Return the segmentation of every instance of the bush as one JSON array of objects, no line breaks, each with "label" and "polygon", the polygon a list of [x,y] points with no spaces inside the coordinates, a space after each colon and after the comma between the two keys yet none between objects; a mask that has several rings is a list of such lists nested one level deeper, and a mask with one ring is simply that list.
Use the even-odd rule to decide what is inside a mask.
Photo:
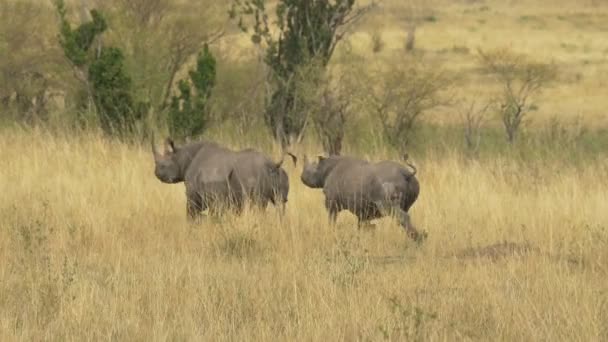
[{"label": "bush", "polygon": [[307,121],[312,125],[320,140],[326,154],[331,155],[339,155],[341,152],[348,122],[351,118],[357,104],[357,95],[361,89],[356,82],[355,75],[356,71],[350,66],[346,65],[329,72],[319,65],[314,63],[307,68],[301,70],[299,80],[297,92],[303,100],[302,104],[307,113]]},{"label": "bush", "polygon": [[216,62],[215,58],[211,53],[207,45],[205,45],[203,51],[198,57],[196,69],[189,72],[190,83],[186,80],[181,80],[178,85],[179,96],[173,96],[168,115],[168,124],[170,133],[173,137],[180,138],[191,137],[201,134],[208,126],[210,115],[210,111],[208,105],[212,90],[215,84],[216,76]]},{"label": "bush", "polygon": [[132,133],[136,122],[141,120],[148,105],[144,103],[135,103],[132,97],[132,81],[126,72],[124,64],[124,56],[121,50],[115,47],[106,47],[99,43],[95,53],[91,49],[98,36],[105,32],[108,26],[101,12],[93,9],[90,13],[93,21],[85,22],[73,30],[67,18],[67,11],[63,0],[56,0],[56,8],[60,18],[60,43],[66,57],[70,62],[75,71],[77,76],[86,89],[85,101],[93,103],[103,130],[109,134],[122,136]]},{"label": "bush", "polygon": [[460,108],[460,114],[464,129],[465,146],[467,151],[476,154],[480,149],[482,125],[486,119],[487,113],[489,111],[492,104],[491,102],[479,103],[475,100],[471,100],[462,104]]},{"label": "bush", "polygon": [[106,132],[110,133],[114,133],[118,132],[122,134],[133,131],[136,121],[142,118],[143,114],[139,108],[134,107],[131,95],[131,79],[126,73],[124,69],[124,57],[120,49],[111,47],[102,49],[99,58],[95,59],[90,65],[89,70],[89,78],[93,92],[93,99],[97,109],[102,129]]},{"label": "bush", "polygon": [[232,18],[238,17],[239,25],[243,31],[248,31],[243,20],[246,16],[253,20],[253,33],[251,37],[254,44],[264,46],[266,54],[264,62],[271,71],[271,91],[268,96],[266,110],[266,122],[276,140],[285,146],[291,143],[296,137],[300,138],[306,126],[306,112],[302,107],[302,100],[297,93],[297,79],[299,70],[314,61],[320,61],[323,67],[327,66],[337,45],[346,33],[346,28],[365,14],[374,4],[356,9],[354,0],[320,0],[316,1],[304,0],[280,0],[276,7],[276,27],[279,32],[278,37],[272,34],[265,0],[233,0],[233,6],[230,12]]},{"label": "bush", "polygon": [[374,76],[371,84],[377,84],[377,87],[372,87],[369,92],[369,101],[372,112],[381,123],[384,135],[392,146],[404,153],[411,141],[412,135],[420,118],[428,111],[444,103],[440,93],[450,87],[450,81],[441,70],[425,67],[412,61],[408,67],[403,68],[394,66],[383,72],[377,72]]},{"label": "bush", "polygon": [[553,65],[532,61],[526,56],[502,49],[488,52],[479,51],[480,61],[485,71],[491,75],[501,84],[502,92],[499,96],[498,101],[500,105],[499,113],[504,127],[508,142],[513,143],[520,128],[527,115],[537,107],[531,103],[531,98],[538,93],[551,81],[556,77],[556,69]]}]

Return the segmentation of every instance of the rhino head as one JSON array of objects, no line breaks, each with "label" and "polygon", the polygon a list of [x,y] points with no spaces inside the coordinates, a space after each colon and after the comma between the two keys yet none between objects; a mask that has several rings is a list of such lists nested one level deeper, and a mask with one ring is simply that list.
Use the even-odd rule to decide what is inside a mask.
[{"label": "rhino head", "polygon": [[184,181],[184,173],[179,161],[180,160],[178,152],[172,139],[166,138],[164,146],[164,152],[159,152],[152,138],[152,147],[155,163],[155,175],[161,182],[173,184]]},{"label": "rhino head", "polygon": [[307,186],[311,188],[323,188],[329,169],[328,160],[330,159],[320,156],[319,156],[317,162],[311,162],[306,155],[303,156],[304,163],[303,170],[301,176],[301,181]]}]

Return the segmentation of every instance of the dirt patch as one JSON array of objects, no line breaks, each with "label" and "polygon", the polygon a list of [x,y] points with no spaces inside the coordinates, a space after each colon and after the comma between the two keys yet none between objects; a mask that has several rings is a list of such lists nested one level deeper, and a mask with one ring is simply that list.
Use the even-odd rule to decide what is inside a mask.
[{"label": "dirt patch", "polygon": [[459,259],[482,258],[487,258],[493,261],[513,256],[522,256],[532,254],[539,254],[541,249],[528,243],[521,243],[507,242],[496,243],[488,246],[481,247],[468,248],[455,253],[454,256]]}]

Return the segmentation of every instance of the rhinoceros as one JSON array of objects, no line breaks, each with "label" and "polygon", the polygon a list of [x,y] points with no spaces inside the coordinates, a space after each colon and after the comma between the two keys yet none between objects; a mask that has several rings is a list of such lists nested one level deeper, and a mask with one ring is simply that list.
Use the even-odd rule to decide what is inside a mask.
[{"label": "rhinoceros", "polygon": [[283,159],[277,163],[273,162],[261,153],[251,149],[240,151],[234,151],[212,142],[204,141],[192,143],[178,147],[168,137],[165,141],[165,151],[160,153],[152,140],[152,146],[155,163],[155,174],[158,179],[165,183],[185,182],[187,202],[187,214],[190,219],[195,219],[204,210],[218,211],[222,209],[232,209],[238,213],[242,211],[244,201],[250,199],[254,204],[266,206],[269,201],[280,207],[282,213],[289,189],[287,174],[281,167]]},{"label": "rhinoceros", "polygon": [[213,142],[205,141],[196,142],[177,147],[171,139],[166,138],[164,152],[160,154],[152,139],[152,146],[155,163],[155,175],[162,182],[172,184],[184,182],[186,190],[187,212],[189,218],[194,219],[203,211],[207,209],[216,212],[222,209],[230,208],[240,212],[243,205],[243,195],[238,191],[239,187],[233,176],[234,152]]},{"label": "rhinoceros", "polygon": [[289,152],[285,152],[279,162],[275,162],[262,153],[253,149],[248,149],[236,152],[236,158],[233,175],[236,182],[240,183],[241,187],[240,192],[244,194],[253,204],[261,208],[265,208],[269,202],[279,208],[281,215],[284,213],[285,205],[288,199],[289,187],[289,179],[285,170],[281,167],[286,154],[290,156],[295,164],[297,163],[297,158]]},{"label": "rhinoceros", "polygon": [[353,157],[343,156],[318,157],[318,162],[312,162],[304,155],[304,167],[301,176],[301,181],[310,188],[322,188],[325,196],[325,206],[329,214],[330,223],[335,223],[338,213],[343,210],[348,210],[358,217],[358,227],[367,224],[374,219],[390,215],[397,218],[409,237],[417,241],[421,241],[426,237],[426,233],[420,234],[411,222],[408,211],[418,197],[420,188],[416,176],[416,168],[408,164],[413,170],[409,170],[398,163],[391,161],[383,161],[375,163]]}]

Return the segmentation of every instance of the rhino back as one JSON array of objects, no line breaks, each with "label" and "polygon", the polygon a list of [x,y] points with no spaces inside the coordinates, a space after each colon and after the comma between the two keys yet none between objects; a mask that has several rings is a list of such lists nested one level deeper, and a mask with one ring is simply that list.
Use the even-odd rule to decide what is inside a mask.
[{"label": "rhino back", "polygon": [[392,161],[379,161],[381,162],[374,163],[373,166],[376,174],[380,177],[384,179],[397,182],[408,178],[413,176],[413,172],[407,168],[396,162]]},{"label": "rhino back", "polygon": [[247,193],[251,195],[258,194],[265,195],[266,192],[270,191],[270,173],[274,166],[271,160],[263,154],[257,151],[250,149],[237,153],[236,162],[234,168],[238,179]]},{"label": "rhino back", "polygon": [[235,160],[235,152],[215,144],[211,144],[201,147],[192,162],[186,173],[185,181],[187,186],[193,186],[200,187],[202,191],[206,185],[211,186],[211,185],[218,186],[224,183],[225,185]]},{"label": "rhino back", "polygon": [[370,193],[376,186],[372,168],[370,164],[362,160],[346,159],[335,166],[331,173],[327,176],[323,190],[326,196],[329,200],[336,201],[346,208],[348,208],[356,201],[367,200]]},{"label": "rhino back", "polygon": [[374,172],[380,184],[382,184],[385,198],[391,198],[400,197],[400,207],[406,211],[410,208],[417,199],[420,189],[419,183],[417,179],[410,170],[398,163],[391,161],[381,161],[373,165]]}]

